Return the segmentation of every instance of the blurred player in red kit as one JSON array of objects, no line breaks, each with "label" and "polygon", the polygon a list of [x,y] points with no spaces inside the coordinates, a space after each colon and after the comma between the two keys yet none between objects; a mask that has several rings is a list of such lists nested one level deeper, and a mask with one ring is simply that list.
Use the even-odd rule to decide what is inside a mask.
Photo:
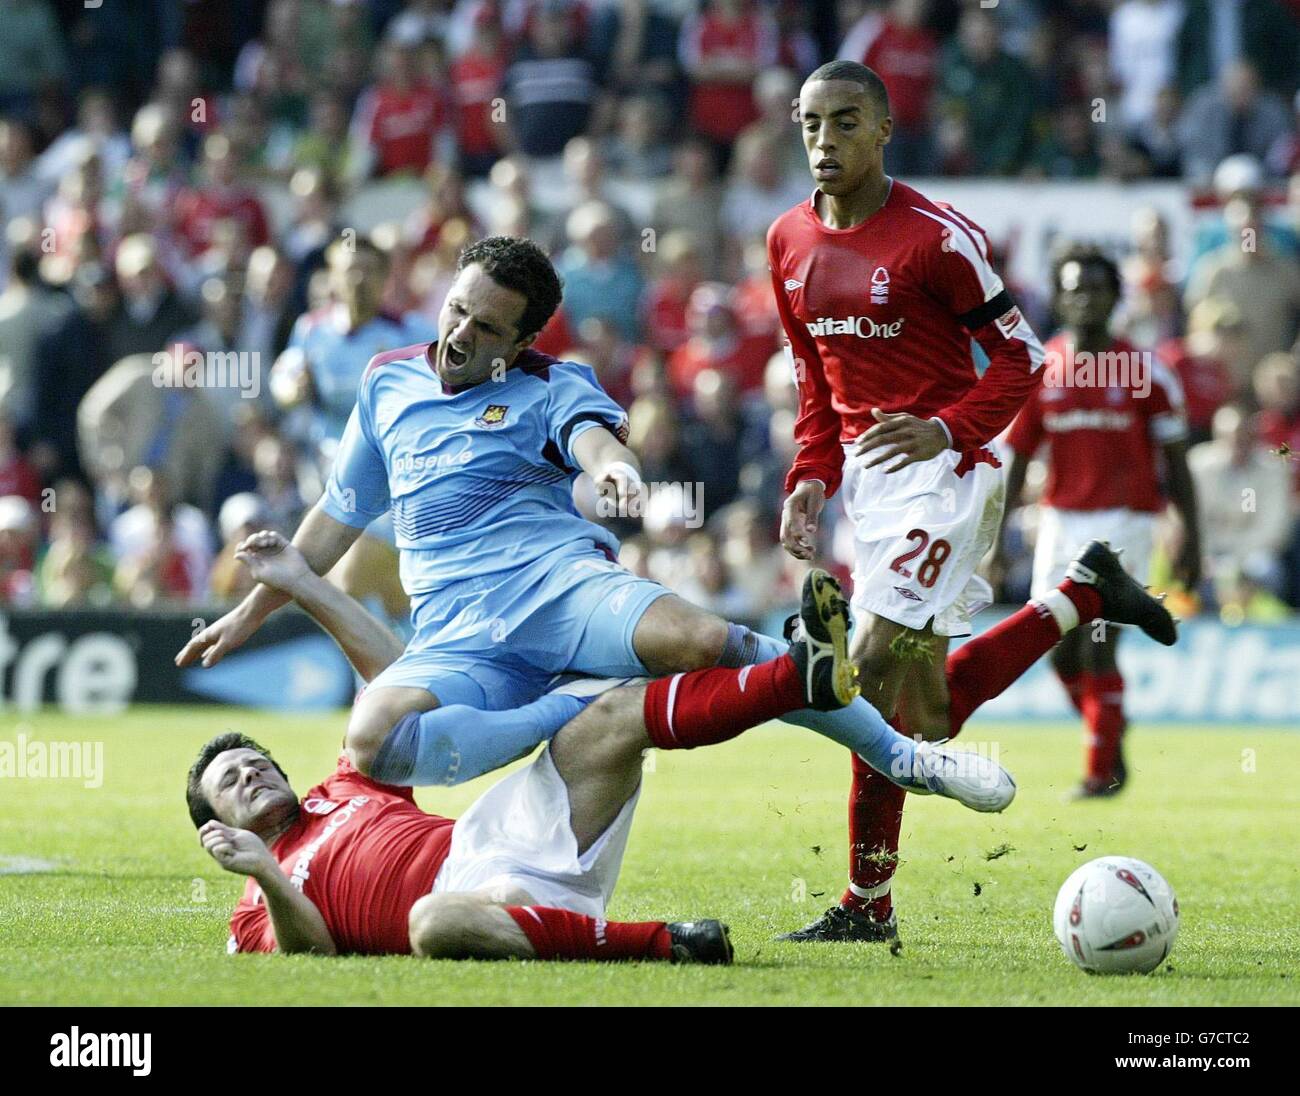
[{"label": "blurred player in red kit", "polygon": [[[1042,448],[1049,467],[1034,559],[1032,594],[1037,595],[1057,584],[1080,546],[1093,538],[1107,540],[1139,582],[1146,580],[1156,516],[1165,509],[1162,475],[1183,531],[1174,574],[1189,589],[1196,589],[1200,572],[1195,490],[1186,462],[1187,429],[1181,388],[1175,374],[1156,357],[1110,335],[1109,321],[1122,292],[1116,263],[1095,248],[1075,247],[1065,252],[1054,265],[1055,311],[1064,328],[1047,344],[1042,383],[1017,418],[1007,438],[1014,454],[1008,471],[1007,492],[1011,508],[1019,503],[1030,459]],[[1100,624],[1065,637],[1051,656],[1057,673],[1088,728],[1087,773],[1078,794],[1082,797],[1112,796],[1127,779],[1120,743],[1126,726],[1123,704],[1124,681],[1115,660],[1120,630]]]},{"label": "blurred player in red kit", "polygon": [[[800,393],[796,458],[787,478],[781,537],[788,552],[811,560],[824,502],[842,486],[845,510],[854,530],[853,606],[856,626],[852,650],[865,697],[903,733],[935,741],[953,736],[977,705],[1001,691],[1073,626],[1100,613],[1138,617],[1163,642],[1173,642],[1173,624],[1160,606],[1123,577],[1102,545],[1093,550],[1111,591],[1099,606],[1071,577],[948,659],[948,637],[970,634],[970,617],[991,601],[991,588],[975,569],[997,537],[1004,499],[1000,464],[984,446],[1007,427],[1038,383],[1044,350],[991,266],[985,233],[964,216],[884,174],[884,155],[893,127],[885,86],[871,69],[852,61],[834,61],[814,71],[801,88],[798,117],[816,189],[810,199],[780,216],[768,233],[768,254],[776,299]],[[849,819],[850,883],[839,905],[786,940],[896,940],[892,895],[903,798],[855,755]],[[982,377],[973,364],[972,337],[990,358]]]}]

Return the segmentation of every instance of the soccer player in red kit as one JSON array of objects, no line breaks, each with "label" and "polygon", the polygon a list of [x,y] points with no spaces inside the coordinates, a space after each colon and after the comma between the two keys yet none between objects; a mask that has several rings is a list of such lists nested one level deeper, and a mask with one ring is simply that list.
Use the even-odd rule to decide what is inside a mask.
[{"label": "soccer player in red kit", "polygon": [[[1038,382],[1044,351],[990,264],[985,233],[968,219],[884,174],[884,150],[892,131],[887,92],[876,73],[855,61],[834,61],[815,70],[800,89],[799,120],[816,188],[810,199],[780,216],[768,233],[769,266],[801,397],[795,432],[799,452],[787,477],[781,536],[787,551],[811,560],[824,501],[841,488],[854,533],[854,649],[864,698],[905,733],[931,740],[952,737],[978,703],[999,691],[1095,608],[1077,604],[1073,581],[1030,604],[989,634],[946,659],[948,637],[970,634],[970,617],[991,601],[991,589],[975,569],[998,535],[1004,490],[998,462],[984,446],[1007,427]],[[839,904],[789,940],[891,940],[898,936],[891,895],[904,796],[854,755],[850,813],[850,883]],[[1129,607],[1172,643],[1172,622],[1138,590]],[[971,338],[979,342],[990,362],[981,377],[973,364]],[[1115,590],[1124,585],[1106,566]]]},{"label": "soccer player in red kit", "polygon": [[[1042,449],[1049,467],[1035,549],[1032,593],[1036,596],[1056,585],[1080,546],[1091,539],[1106,539],[1140,583],[1146,577],[1156,516],[1166,508],[1162,477],[1184,532],[1174,569],[1177,579],[1193,590],[1199,580],[1200,560],[1194,484],[1185,459],[1187,430],[1181,388],[1175,375],[1155,356],[1109,334],[1109,320],[1121,296],[1121,279],[1117,265],[1098,249],[1077,246],[1066,251],[1054,265],[1055,311],[1064,328],[1047,344],[1043,380],[1013,424],[1007,440],[1014,454],[1006,478],[1009,507],[1018,506],[1030,459]],[[1087,771],[1078,795],[1091,798],[1116,794],[1127,778],[1120,742],[1126,728],[1123,700],[1124,681],[1115,659],[1120,630],[1103,625],[1066,635],[1051,655],[1056,672],[1088,728]]]},{"label": "soccer player in red kit", "polygon": [[[726,927],[717,921],[616,923],[603,916],[615,884],[638,795],[645,748],[686,749],[726,741],[744,730],[807,705],[826,710],[844,706],[857,692],[847,654],[848,608],[828,574],[813,570],[805,581],[801,636],[777,659],[736,668],[703,669],[648,683],[582,681],[569,686],[596,698],[558,732],[530,765],[498,781],[458,821],[426,813],[415,804],[410,788],[383,784],[357,771],[346,749],[335,771],[300,800],[280,767],[259,744],[235,732],[216,737],[203,748],[187,779],[187,804],[203,845],[223,868],[249,878],[231,921],[230,952],[414,953],[437,957],[639,959],[726,963],[733,957]],[[293,597],[333,635],[360,674],[369,681],[402,653],[402,644],[360,605],[312,572],[302,554],[277,533],[260,533],[242,546],[239,555],[259,580]]]}]

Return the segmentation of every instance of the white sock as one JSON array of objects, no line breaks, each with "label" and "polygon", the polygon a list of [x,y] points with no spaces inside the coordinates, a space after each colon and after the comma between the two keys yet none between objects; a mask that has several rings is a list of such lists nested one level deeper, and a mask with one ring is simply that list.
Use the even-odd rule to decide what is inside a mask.
[{"label": "white sock", "polygon": [[1038,598],[1031,599],[1030,603],[1047,610],[1055,620],[1063,636],[1081,623],[1077,608],[1067,595],[1058,589],[1053,589]]}]

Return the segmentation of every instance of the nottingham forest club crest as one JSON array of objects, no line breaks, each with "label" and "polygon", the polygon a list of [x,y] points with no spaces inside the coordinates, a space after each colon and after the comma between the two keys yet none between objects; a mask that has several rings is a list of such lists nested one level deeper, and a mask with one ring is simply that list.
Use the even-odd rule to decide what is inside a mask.
[{"label": "nottingham forest club crest", "polygon": [[494,428],[502,426],[505,422],[508,409],[508,405],[489,405],[482,414],[474,420],[477,425],[486,428]]}]

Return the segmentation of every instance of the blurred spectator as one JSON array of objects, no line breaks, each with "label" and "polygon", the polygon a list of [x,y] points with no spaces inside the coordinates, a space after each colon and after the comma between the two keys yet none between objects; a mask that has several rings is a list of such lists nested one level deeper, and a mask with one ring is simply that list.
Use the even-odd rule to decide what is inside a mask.
[{"label": "blurred spectator", "polygon": [[1244,57],[1261,76],[1264,86],[1286,94],[1295,90],[1300,40],[1295,14],[1286,12],[1278,0],[1238,0],[1226,3],[1221,0],[1186,0],[1186,13],[1178,31],[1176,69],[1184,91],[1189,92],[1216,79],[1238,58]]},{"label": "blurred spectator", "polygon": [[721,205],[720,218],[726,241],[724,256],[724,276],[733,277],[739,268],[743,242],[756,234],[765,233],[775,219],[791,207],[807,197],[807,175],[782,175],[780,147],[770,133],[752,129],[736,142],[732,173]]},{"label": "blurred spectator", "polygon": [[27,124],[15,118],[0,119],[0,209],[7,219],[28,218],[39,221],[45,200],[53,190],[53,183],[38,171],[32,131]]},{"label": "blurred spectator", "polygon": [[619,223],[611,206],[599,201],[589,201],[575,209],[567,219],[566,232],[570,244],[555,265],[563,281],[566,317],[571,327],[591,317],[604,318],[615,324],[626,338],[637,339],[640,297],[642,289],[642,278],[636,263],[622,254],[617,232]]},{"label": "blurred spectator", "polygon": [[694,482],[697,478],[696,469],[682,446],[680,431],[680,418],[669,400],[662,395],[646,395],[636,398],[629,409],[629,434],[628,445],[637,455],[642,465],[643,479],[647,482]]},{"label": "blurred spectator", "polygon": [[592,317],[579,324],[577,343],[569,350],[559,354],[560,359],[583,362],[591,367],[601,387],[620,405],[627,406],[632,400],[631,376],[637,362],[645,350],[625,340],[614,323],[606,319]]},{"label": "blurred spectator", "polygon": [[745,452],[746,424],[737,395],[736,382],[732,377],[713,369],[705,369],[694,377],[691,405],[692,414],[683,431],[683,443],[699,467],[707,470],[707,479],[703,485],[706,495],[704,500],[706,518],[733,501],[739,493],[741,467],[749,454]]},{"label": "blurred spectator", "polygon": [[931,111],[939,62],[939,44],[927,25],[929,0],[891,0],[881,16],[872,14],[854,25],[854,30],[840,46],[836,58],[861,62],[876,71],[885,84],[889,97],[894,126],[886,156],[889,172],[904,176],[934,174],[935,160],[932,139]]},{"label": "blurred spectator", "polygon": [[[1190,310],[1207,297],[1221,298],[1235,305],[1242,318],[1249,349],[1248,369],[1269,353],[1289,348],[1295,337],[1300,316],[1300,269],[1294,261],[1277,256],[1261,226],[1258,208],[1252,199],[1240,194],[1228,203],[1224,213],[1229,232],[1228,241],[1204,258],[1192,273],[1185,291],[1185,305]],[[1244,375],[1233,378],[1244,389],[1248,386],[1249,376]]]},{"label": "blurred spectator", "polygon": [[198,600],[206,590],[207,575],[213,557],[208,521],[198,508],[175,500],[169,479],[147,466],[132,467],[126,482],[132,505],[108,524],[108,540],[117,560],[114,587],[135,606],[147,606],[160,599]]},{"label": "blurred spectator", "polygon": [[287,344],[296,316],[292,297],[294,286],[294,269],[284,256],[272,246],[257,248],[250,256],[243,286],[244,291],[240,316],[239,337],[242,347],[260,363],[271,363]]},{"label": "blurred spectator", "polygon": [[38,565],[35,578],[40,605],[49,608],[69,608],[87,606],[102,607],[112,601],[114,564],[111,553],[99,542],[92,512],[88,510],[60,510],[54,513],[50,526],[50,541]]},{"label": "blurred spectator", "polygon": [[[808,181],[808,162],[795,112],[800,80],[793,72],[786,68],[774,68],[763,71],[755,81],[754,96],[760,116],[740,134],[740,142],[766,137],[766,145],[772,152],[776,176],[787,183],[796,183],[794,202],[802,197]],[[815,64],[805,71],[811,71]]]},{"label": "blurred spectator", "polygon": [[608,139],[606,150],[609,166],[614,173],[628,179],[657,180],[668,176],[672,169],[672,150],[666,139],[669,117],[665,100],[655,95],[637,94],[624,99],[618,110],[616,132]]},{"label": "blurred spectator", "polygon": [[0,414],[0,496],[24,498],[35,507],[38,503],[41,491],[41,479],[37,471],[17,446],[14,429],[8,418]]},{"label": "blurred spectator", "polygon": [[679,27],[670,11],[673,5],[662,0],[620,0],[606,9],[614,24],[609,69],[610,89],[621,95],[646,95],[665,104],[673,117],[682,117],[685,109],[685,87],[677,60]]},{"label": "blurred spectator", "polygon": [[452,61],[449,70],[450,87],[455,98],[454,119],[459,169],[467,178],[485,178],[502,152],[503,119],[495,106],[504,82],[508,55],[500,30],[489,8],[482,8],[475,19],[471,47]]},{"label": "blurred spectator", "polygon": [[265,525],[289,536],[296,529],[307,507],[298,484],[297,452],[291,443],[271,433],[257,441],[253,454],[253,464],[257,479],[256,493],[262,501],[262,519]]},{"label": "blurred spectator", "polygon": [[369,158],[353,144],[346,100],[336,91],[330,89],[316,92],[311,99],[309,126],[296,137],[291,154],[292,168],[310,168],[322,173],[336,186],[351,186],[359,183],[369,166]]},{"label": "blurred spectator", "polygon": [[37,98],[41,93],[57,88],[66,76],[66,56],[53,10],[47,0],[5,0],[3,11],[3,41],[0,54],[0,112],[33,116]]},{"label": "blurred spectator", "polygon": [[668,372],[673,391],[680,400],[689,400],[695,390],[696,377],[705,370],[715,370],[727,376],[742,393],[760,388],[771,347],[771,339],[742,335],[732,302],[730,288],[719,283],[703,283],[692,292],[687,311],[690,338],[673,352],[668,359]]},{"label": "blurred spectator", "polygon": [[598,53],[583,44],[578,31],[583,16],[577,4],[562,0],[542,0],[532,10],[527,37],[517,49],[503,79],[511,137],[521,152],[531,157],[547,158],[559,155],[571,138],[588,132],[605,77],[605,63]]},{"label": "blurred spectator", "polygon": [[1156,119],[1160,94],[1176,79],[1175,55],[1179,29],[1185,14],[1184,0],[1122,0],[1111,10],[1109,28],[1109,51],[1110,71],[1122,90],[1119,106],[1120,122],[1130,130],[1142,130]]},{"label": "blurred spectator", "polygon": [[108,340],[111,359],[115,361],[136,354],[152,354],[160,351],[177,332],[191,326],[198,318],[167,283],[156,253],[154,242],[146,236],[138,234],[122,240],[117,249],[115,263],[121,303],[109,321]]},{"label": "blurred spectator", "polygon": [[34,445],[33,456],[48,479],[82,473],[77,445],[77,411],[87,391],[112,365],[109,335],[111,320],[118,306],[116,287],[110,274],[97,263],[86,263],[78,269],[71,285],[73,306],[37,339],[35,350],[35,412],[32,427]]},{"label": "blurred spectator", "polygon": [[1250,369],[1249,349],[1239,309],[1229,302],[1212,298],[1201,301],[1192,311],[1188,320],[1188,332],[1185,337],[1166,340],[1157,347],[1157,357],[1176,372],[1185,397],[1190,443],[1194,444],[1211,439],[1213,415],[1238,392],[1238,385]]},{"label": "blurred spectator", "polygon": [[364,92],[357,105],[352,124],[353,140],[357,148],[370,151],[371,174],[382,177],[398,173],[422,173],[429,165],[449,119],[449,112],[442,93],[421,70],[421,50],[411,42],[392,41],[381,50],[380,61],[382,72],[379,82]]},{"label": "blurred spectator", "polygon": [[1019,170],[1030,150],[1033,102],[1026,92],[1031,80],[1023,63],[1001,49],[997,24],[990,11],[969,8],[961,18],[958,37],[946,45],[940,68],[940,90],[946,124],[944,153],[947,169],[991,175],[1012,175]]},{"label": "blurred spectator", "polygon": [[47,289],[38,278],[38,245],[35,227],[31,221],[18,219],[9,222],[6,234],[9,252],[9,278],[0,298],[0,413],[24,429],[32,423],[36,409],[37,353],[40,338],[66,315],[69,306],[66,298]]},{"label": "blurred spectator", "polygon": [[1272,354],[1261,361],[1254,371],[1253,385],[1256,400],[1260,408],[1257,424],[1261,440],[1292,469],[1295,496],[1300,500],[1300,365],[1293,350],[1291,354],[1282,353]]},{"label": "blurred spectator", "polygon": [[703,0],[702,10],[684,19],[679,40],[679,61],[690,82],[688,119],[694,131],[711,141],[718,168],[725,167],[732,145],[742,130],[759,116],[752,89],[758,75],[778,62],[777,27],[768,12],[752,0]]},{"label": "blurred spectator", "polygon": [[659,236],[675,230],[687,231],[694,237],[705,260],[705,275],[712,277],[720,275],[723,238],[720,223],[720,213],[724,192],[717,179],[708,146],[699,140],[688,139],[676,147],[672,174],[656,197],[653,221]]},{"label": "blurred spectator", "polygon": [[691,294],[704,278],[699,244],[689,232],[678,230],[665,233],[658,241],[657,258],[658,275],[647,288],[644,299],[644,327],[649,345],[659,351],[670,352],[682,345],[690,335],[687,319],[688,304]]},{"label": "blurred spectator", "polygon": [[37,170],[42,177],[55,183],[80,165],[89,153],[98,157],[105,173],[111,177],[118,177],[130,156],[130,140],[119,125],[111,93],[100,87],[89,87],[82,92],[78,100],[76,123],[59,134],[38,157]]},{"label": "blurred spectator", "polygon": [[226,426],[202,385],[203,377],[186,373],[191,348],[176,346],[155,354],[134,354],[116,363],[89,389],[78,410],[79,461],[108,500],[122,497],[122,485],[128,471],[142,465],[164,474],[177,497],[201,507],[210,505],[213,484],[223,458]]},{"label": "blurred spectator", "polygon": [[33,573],[39,541],[39,524],[36,511],[28,500],[13,495],[0,497],[0,606],[29,606],[35,602],[36,593]]},{"label": "blurred spectator", "polygon": [[1053,114],[1051,127],[1034,149],[1027,173],[1033,176],[1055,179],[1083,179],[1096,177],[1101,171],[1101,160],[1096,139],[1096,127],[1090,116],[1090,107],[1086,104],[1072,102],[1061,107]]},{"label": "blurred spectator", "polygon": [[218,221],[234,219],[242,226],[246,240],[251,247],[266,245],[270,235],[267,216],[254,190],[237,180],[238,167],[229,138],[218,132],[204,140],[202,174],[198,183],[181,191],[177,196],[174,208],[174,220],[177,236],[188,256],[201,255],[213,242],[213,225]]},{"label": "blurred spectator", "polygon": [[1245,574],[1255,582],[1275,591],[1282,583],[1281,557],[1291,531],[1294,515],[1287,464],[1268,452],[1259,442],[1252,418],[1235,405],[1224,405],[1214,416],[1214,440],[1191,448],[1188,457],[1197,492],[1202,548],[1211,580],[1217,583],[1238,574]]},{"label": "blurred spectator", "polygon": [[1291,120],[1286,101],[1272,92],[1261,90],[1257,70],[1248,62],[1236,62],[1225,67],[1217,81],[1200,89],[1188,101],[1179,124],[1183,166],[1188,177],[1195,182],[1209,182],[1217,165],[1227,156],[1247,153],[1262,161],[1273,147],[1288,131]]},{"label": "blurred spectator", "polygon": [[209,578],[209,590],[213,600],[219,602],[234,602],[240,600],[256,585],[247,567],[234,558],[237,547],[244,539],[268,527],[263,500],[255,493],[243,493],[230,496],[221,506],[218,519],[218,530],[222,546],[213,564]]}]

